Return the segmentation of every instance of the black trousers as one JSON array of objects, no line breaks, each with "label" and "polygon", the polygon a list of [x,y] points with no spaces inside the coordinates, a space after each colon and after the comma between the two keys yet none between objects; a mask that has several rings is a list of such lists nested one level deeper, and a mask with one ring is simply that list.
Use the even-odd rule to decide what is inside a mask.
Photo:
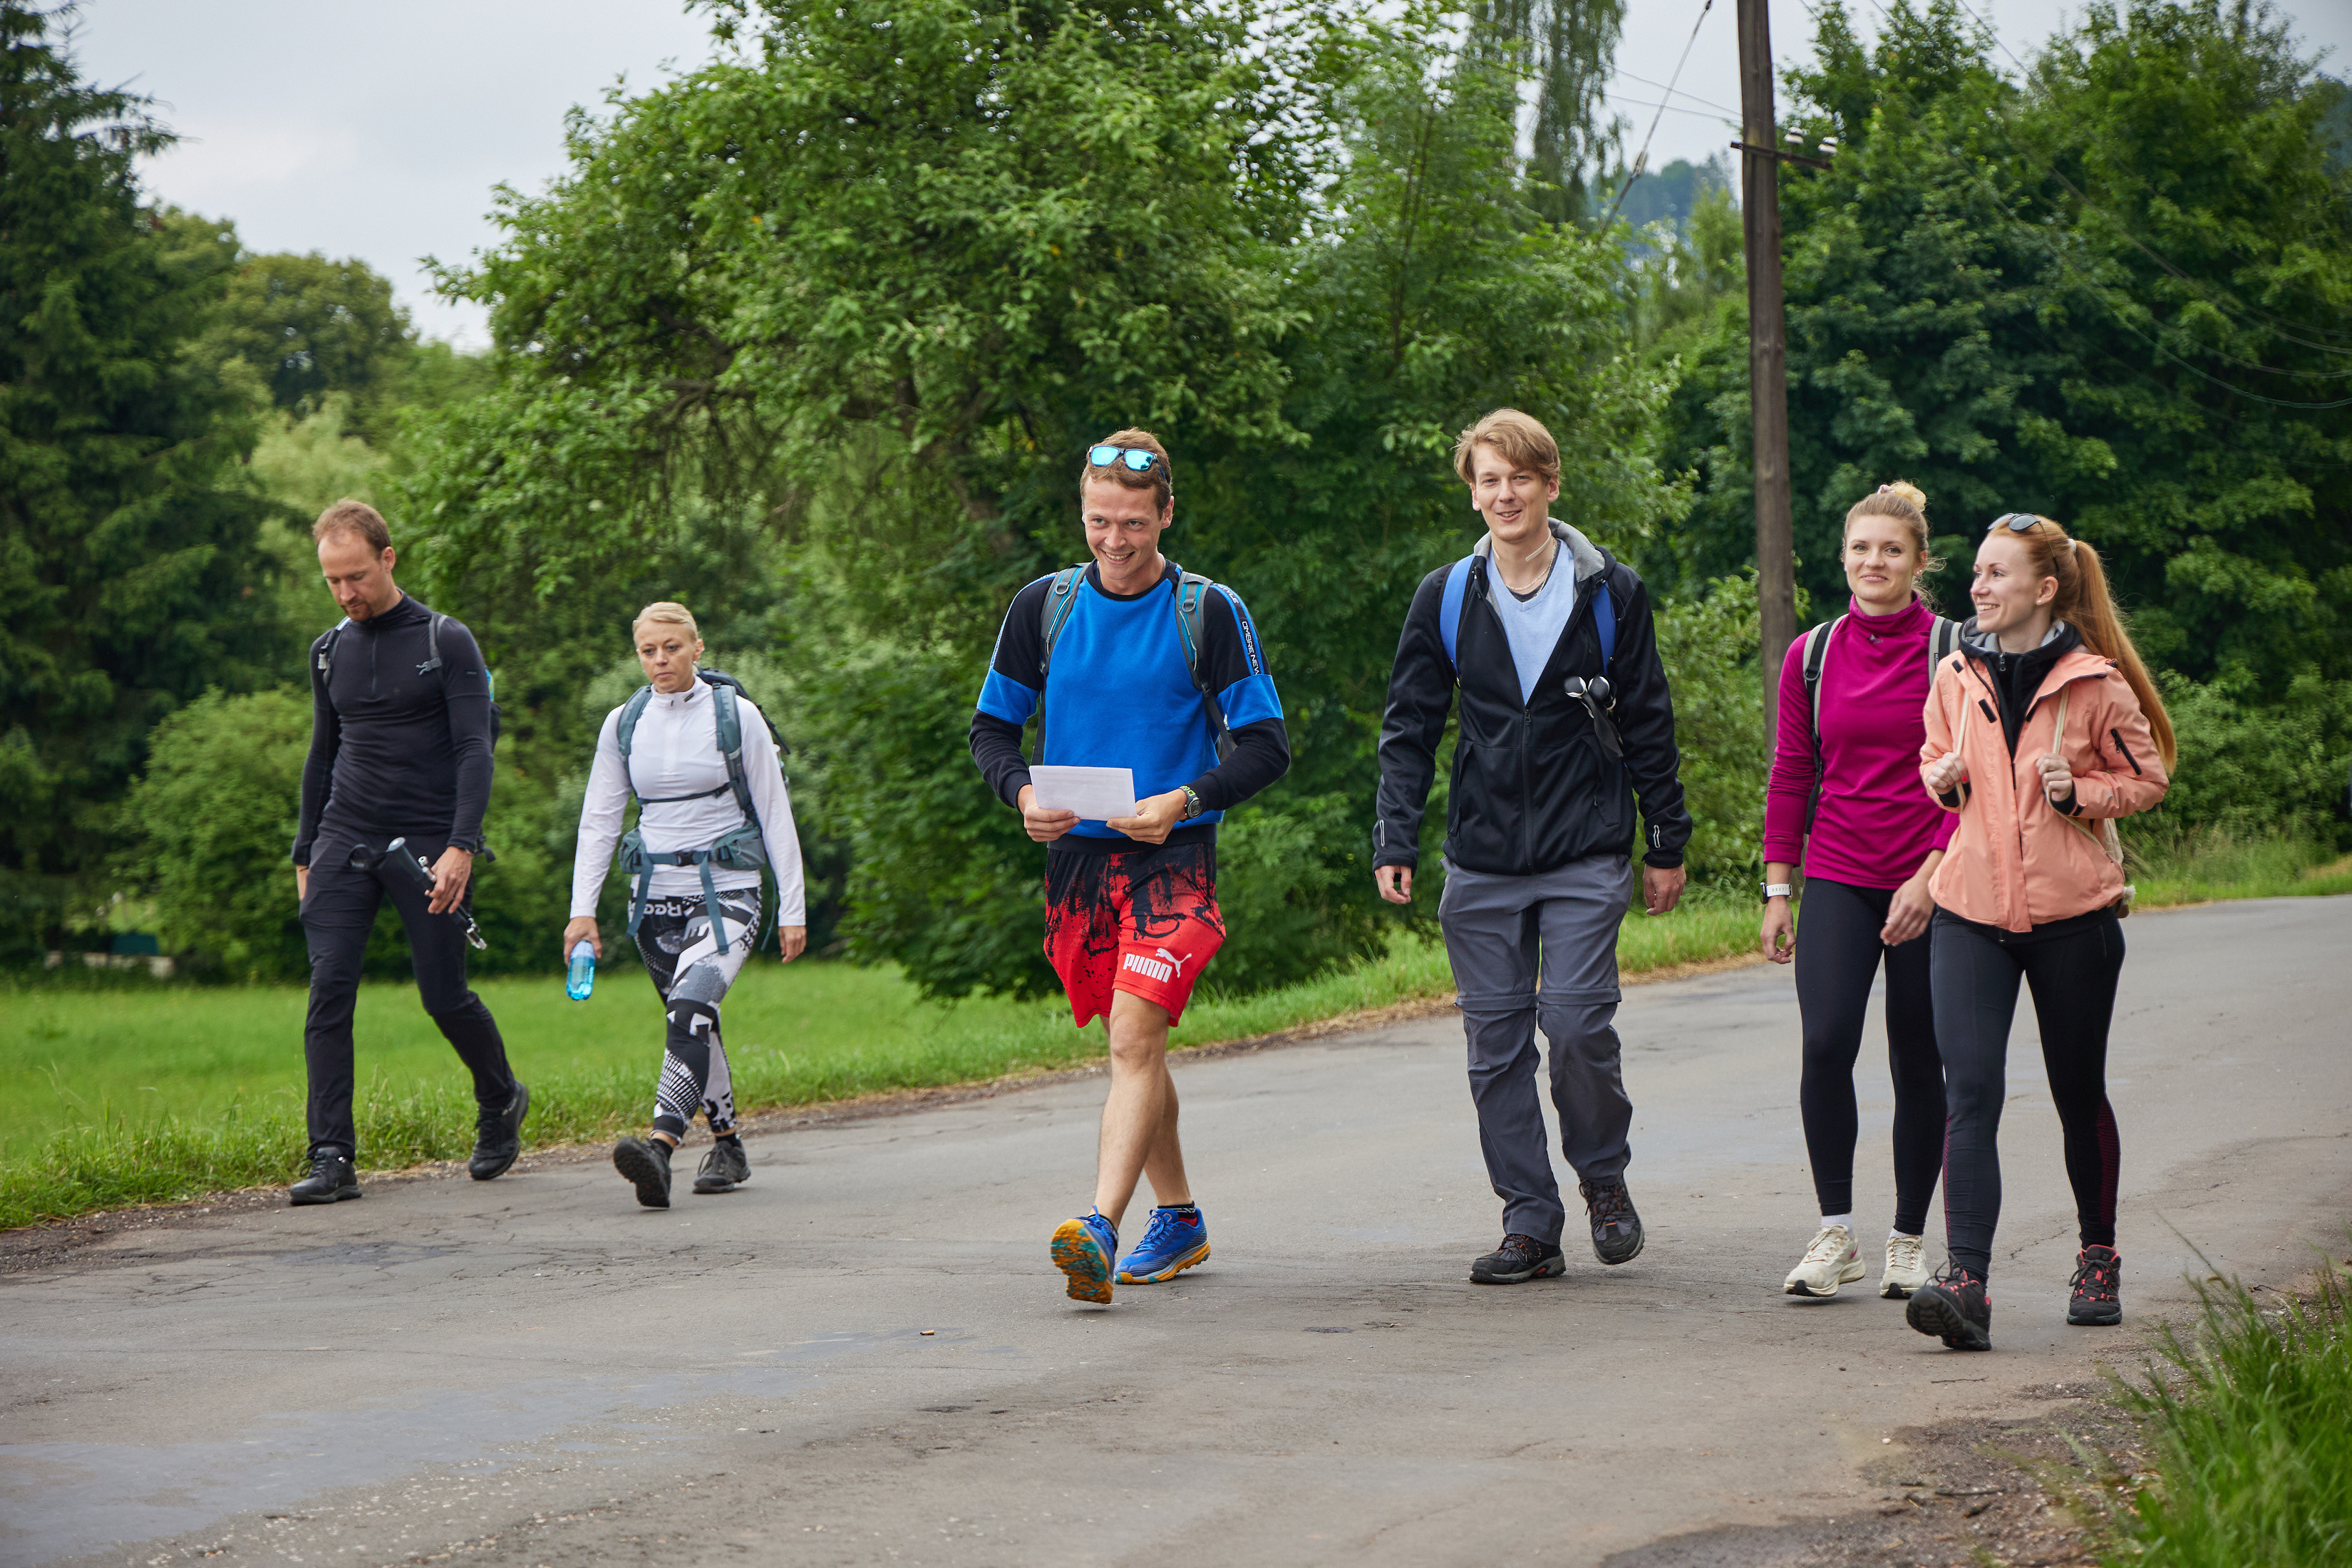
[{"label": "black trousers", "polygon": [[2005,1056],[2021,977],[2032,994],[2048,1082],[2063,1131],[2065,1164],[2077,1207],[2081,1245],[2114,1245],[2120,1141],[2104,1083],[2108,1035],[2125,948],[2118,916],[2107,910],[2016,932],[1967,921],[1939,910],[1932,925],[1931,978],[1937,1037],[1945,1067],[1948,1108],[1945,1184],[1948,1250],[1953,1263],[1985,1279],[2002,1196],[1996,1137],[2005,1094]]},{"label": "black trousers", "polygon": [[1802,1030],[1801,1111],[1807,1147],[1822,1215],[1853,1212],[1853,1164],[1859,1121],[1853,1076],[1862,1046],[1869,992],[1883,958],[1885,977],[1885,1013],[1894,1094],[1893,1159],[1896,1197],[1894,1228],[1906,1235],[1921,1235],[1943,1158],[1945,1089],[1929,984],[1929,941],[1927,935],[1889,949],[1880,940],[1894,890],[1864,889],[1819,877],[1806,879],[1794,965]]},{"label": "black trousers", "polygon": [[[354,1089],[353,1016],[365,946],[383,899],[390,898],[405,928],[423,1005],[472,1075],[478,1106],[487,1113],[504,1110],[516,1086],[495,1019],[467,982],[467,945],[457,921],[430,913],[428,895],[383,868],[360,872],[348,865],[349,846],[320,841],[300,910],[312,972],[304,1041],[309,1081],[308,1124],[310,1151],[333,1146],[358,1159],[352,1108]],[[429,863],[437,859],[446,845],[411,843]]]}]

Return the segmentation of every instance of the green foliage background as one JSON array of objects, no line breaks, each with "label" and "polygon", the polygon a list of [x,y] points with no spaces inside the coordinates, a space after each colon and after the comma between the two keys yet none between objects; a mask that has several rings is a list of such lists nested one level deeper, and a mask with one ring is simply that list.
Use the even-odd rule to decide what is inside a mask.
[{"label": "green foliage background", "polygon": [[[300,647],[334,617],[311,563],[307,519],[347,493],[392,515],[405,586],[474,626],[498,671],[507,728],[477,900],[494,969],[552,967],[580,793],[597,723],[635,682],[625,628],[644,602],[681,598],[788,739],[819,949],[904,969],[933,996],[1050,989],[1037,945],[1041,856],[972,774],[964,737],[1003,606],[1022,584],[1077,556],[1076,452],[1118,425],[1153,427],[1175,452],[1174,558],[1232,584],[1254,609],[1286,707],[1294,771],[1223,833],[1220,886],[1234,931],[1213,978],[1234,990],[1286,984],[1383,947],[1405,915],[1370,897],[1363,840],[1390,653],[1412,587],[1475,538],[1446,457],[1454,431],[1499,404],[1529,409],[1559,434],[1567,465],[1558,513],[1634,563],[1657,588],[1703,879],[1731,888],[1755,872],[1765,764],[1756,654],[1740,217],[1714,173],[1670,170],[1680,215],[1604,230],[1614,132],[1591,118],[1621,12],[1612,0],[1300,13],[1234,0],[1129,4],[724,0],[702,68],[571,120],[569,172],[542,191],[499,194],[503,242],[442,286],[489,308],[496,345],[480,357],[419,342],[383,279],[349,260],[247,253],[231,225],[142,205],[131,163],[170,139],[136,100],[85,88],[32,7],[0,0],[6,51],[0,416],[0,958],[102,939],[131,910],[225,976],[298,977],[303,960],[285,860],[307,719]],[[2287,834],[2344,846],[2352,688],[2352,96],[2298,58],[2274,16],[2206,0],[2091,10],[2014,71],[1952,0],[1897,0],[1868,48],[1833,5],[1788,86],[1787,118],[1843,144],[1831,170],[1782,182],[1801,587],[1825,612],[1843,604],[1833,541],[1850,500],[1896,476],[1924,486],[1951,567],[1936,584],[1951,608],[1981,522],[2012,508],[2058,515],[2107,554],[2182,731],[2179,783],[2144,838]],[[379,974],[405,967],[390,925],[370,951]]]}]

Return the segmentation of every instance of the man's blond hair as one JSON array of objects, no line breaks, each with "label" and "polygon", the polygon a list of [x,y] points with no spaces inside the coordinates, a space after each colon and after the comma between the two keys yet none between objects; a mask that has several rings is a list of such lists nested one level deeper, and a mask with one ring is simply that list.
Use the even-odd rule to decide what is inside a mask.
[{"label": "man's blond hair", "polygon": [[1492,412],[1461,432],[1454,453],[1456,471],[1466,484],[1474,482],[1474,447],[1482,445],[1490,446],[1516,469],[1530,470],[1549,483],[1557,483],[1560,475],[1560,456],[1556,441],[1542,423],[1517,409],[1505,408]]}]

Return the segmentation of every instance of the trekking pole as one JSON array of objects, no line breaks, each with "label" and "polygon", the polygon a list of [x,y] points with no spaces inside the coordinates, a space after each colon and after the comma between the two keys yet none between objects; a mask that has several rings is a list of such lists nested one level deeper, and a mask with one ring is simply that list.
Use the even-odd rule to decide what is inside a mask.
[{"label": "trekking pole", "polygon": [[[381,862],[388,862],[397,874],[430,898],[435,880],[430,866],[420,857],[407,847],[404,837],[392,841],[380,858]],[[444,914],[459,923],[469,945],[478,950],[486,950],[488,944],[469,912],[461,905],[452,905]],[[353,860],[357,864],[365,850],[354,850]]]}]

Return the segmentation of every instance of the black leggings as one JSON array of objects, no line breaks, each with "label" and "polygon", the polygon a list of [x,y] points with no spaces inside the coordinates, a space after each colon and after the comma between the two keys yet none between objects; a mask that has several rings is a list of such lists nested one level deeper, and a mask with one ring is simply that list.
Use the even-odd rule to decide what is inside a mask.
[{"label": "black leggings", "polygon": [[2103,910],[2015,933],[1937,912],[1932,926],[1931,975],[1937,1036],[1945,1067],[1948,1110],[1945,1186],[1948,1253],[1954,1264],[1986,1278],[2001,1193],[1996,1139],[2005,1092],[2005,1057],[2021,975],[2032,993],[2049,1087],[2063,1129],[2065,1163],[2077,1206],[2081,1244],[2113,1247],[2120,1142],[2104,1078],[2108,1035],[2125,946],[2117,916]]},{"label": "black leggings", "polygon": [[1907,1235],[1921,1235],[1943,1157],[1944,1080],[1929,992],[1929,942],[1925,936],[1889,949],[1879,939],[1894,894],[1809,876],[1805,885],[1794,966],[1802,1027],[1801,1113],[1821,1214],[1843,1215],[1853,1211],[1853,1162],[1859,1124],[1853,1076],[1861,1047],[1870,988],[1884,955],[1886,983],[1885,1010],[1895,1102],[1893,1148],[1896,1198],[1894,1229]]}]

